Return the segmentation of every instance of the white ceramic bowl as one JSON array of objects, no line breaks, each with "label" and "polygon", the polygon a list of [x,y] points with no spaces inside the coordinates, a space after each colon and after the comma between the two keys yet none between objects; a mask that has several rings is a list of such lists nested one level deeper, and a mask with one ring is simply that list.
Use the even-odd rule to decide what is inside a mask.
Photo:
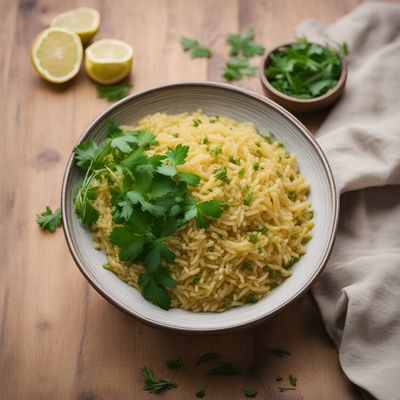
[{"label": "white ceramic bowl", "polygon": [[287,111],[270,100],[253,93],[228,85],[206,82],[191,82],[166,85],[138,93],[125,98],[112,106],[93,121],[78,142],[94,139],[99,144],[105,139],[105,122],[110,117],[119,124],[132,125],[146,115],[158,112],[177,113],[202,109],[207,115],[223,115],[241,121],[249,121],[254,123],[260,132],[273,132],[277,139],[283,141],[290,152],[297,154],[300,171],[311,185],[310,199],[315,212],[315,226],[313,230],[313,239],[307,244],[307,252],[293,268],[293,275],[268,295],[255,304],[244,305],[221,313],[195,313],[179,309],[164,310],[146,301],[136,289],[132,288],[102,267],[106,259],[105,254],[94,249],[90,232],[81,225],[73,210],[73,189],[83,178],[82,172],[75,166],[71,155],[65,172],[62,191],[62,212],[65,234],[72,256],[83,274],[94,288],[115,306],[146,323],[156,326],[189,332],[210,332],[225,331],[252,326],[277,313],[307,290],[326,264],[334,242],[338,216],[338,200],[331,171],[324,155],[313,137],[303,125]]}]

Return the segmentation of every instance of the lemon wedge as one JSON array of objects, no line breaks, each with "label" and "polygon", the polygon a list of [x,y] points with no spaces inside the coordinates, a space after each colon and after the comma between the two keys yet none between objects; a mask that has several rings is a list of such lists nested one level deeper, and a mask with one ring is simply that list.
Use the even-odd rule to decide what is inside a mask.
[{"label": "lemon wedge", "polygon": [[79,71],[82,60],[83,53],[83,49],[81,41],[78,35],[64,28],[48,28],[38,34],[34,41],[32,48],[32,61],[34,66],[43,79],[55,83],[62,83],[68,81],[74,77]]},{"label": "lemon wedge", "polygon": [[112,39],[103,39],[95,42],[85,49],[85,70],[88,76],[95,81],[104,85],[117,83],[129,75],[131,69],[133,56],[133,48],[128,44],[120,40]]},{"label": "lemon wedge", "polygon": [[65,12],[58,15],[52,20],[50,26],[53,27],[60,27],[71,30],[77,34],[81,38],[83,46],[84,45],[88,44],[98,31],[100,23],[100,15],[98,11],[94,9],[87,7],[80,7]]}]

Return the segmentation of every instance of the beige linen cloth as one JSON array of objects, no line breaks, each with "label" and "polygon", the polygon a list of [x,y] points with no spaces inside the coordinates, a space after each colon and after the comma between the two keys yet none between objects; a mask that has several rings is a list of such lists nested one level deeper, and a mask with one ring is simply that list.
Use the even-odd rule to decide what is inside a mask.
[{"label": "beige linen cloth", "polygon": [[327,37],[339,42],[346,41],[349,46],[349,74],[345,94],[329,114],[317,134],[317,139],[330,162],[341,197],[341,212],[337,239],[329,264],[313,287],[312,292],[319,306],[327,331],[338,347],[341,366],[350,380],[363,389],[363,396],[387,400],[400,400],[400,185],[400,160],[400,4],[368,1],[334,23],[326,25],[314,20],[306,20],[297,30],[297,35],[307,35],[310,40],[326,43]]}]

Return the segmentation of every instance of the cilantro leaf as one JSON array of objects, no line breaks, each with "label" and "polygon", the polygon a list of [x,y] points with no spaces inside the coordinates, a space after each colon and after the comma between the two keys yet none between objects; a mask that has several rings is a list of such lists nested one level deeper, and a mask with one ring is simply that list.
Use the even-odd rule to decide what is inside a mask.
[{"label": "cilantro leaf", "polygon": [[141,193],[135,191],[131,191],[126,194],[126,195],[128,199],[133,203],[131,204],[140,204],[143,211],[147,211],[155,216],[159,217],[163,215],[164,214],[166,210],[162,207],[151,203],[146,200],[145,199]]},{"label": "cilantro leaf", "polygon": [[220,375],[224,376],[237,375],[241,372],[230,363],[225,363],[208,371],[208,375]]},{"label": "cilantro leaf", "polygon": [[185,52],[186,51],[190,50],[195,47],[199,44],[197,40],[184,37],[181,37],[181,38],[180,42]]},{"label": "cilantro leaf", "polygon": [[175,167],[171,165],[163,164],[157,168],[157,172],[163,175],[171,177],[175,176],[177,173],[177,171]]},{"label": "cilantro leaf", "polygon": [[78,166],[79,167],[84,170],[87,170],[95,159],[98,153],[98,147],[96,143],[92,140],[82,143],[75,147],[73,151],[75,155],[75,161]]},{"label": "cilantro leaf", "polygon": [[292,386],[296,387],[297,385],[297,379],[293,374],[289,374],[289,381]]},{"label": "cilantro leaf", "polygon": [[227,61],[223,75],[227,80],[239,80],[246,76],[253,76],[256,74],[258,67],[256,66],[249,65],[249,62],[247,58],[242,59],[236,58],[232,58]]},{"label": "cilantro leaf", "polygon": [[197,211],[196,218],[196,223],[198,228],[207,228],[210,224],[210,218],[219,218],[222,214],[226,207],[226,206],[222,201],[218,200],[212,200],[198,203],[196,207]]},{"label": "cilantro leaf", "polygon": [[132,261],[136,259],[142,252],[145,244],[145,239],[139,236],[126,227],[115,227],[110,234],[109,239],[112,244],[117,245],[120,249],[120,256],[121,260],[126,261]]},{"label": "cilantro leaf", "polygon": [[100,214],[92,205],[88,196],[81,196],[79,192],[75,198],[74,203],[74,208],[76,213],[79,217],[82,224],[88,226],[90,226],[98,220]]},{"label": "cilantro leaf", "polygon": [[60,228],[62,221],[61,212],[60,208],[57,208],[53,213],[51,209],[47,206],[45,211],[37,215],[36,221],[38,225],[39,225],[41,229],[46,230],[52,233],[54,233],[59,226]]},{"label": "cilantro leaf", "polygon": [[147,164],[149,160],[148,158],[141,148],[139,148],[131,153],[125,158],[120,162],[121,166],[125,167],[130,170],[133,171],[136,166],[144,164]]},{"label": "cilantro leaf", "polygon": [[175,260],[175,254],[160,240],[158,240],[153,243],[146,249],[147,253],[143,261],[144,265],[148,271],[153,272],[157,270],[160,266],[162,259],[168,263],[173,263]]},{"label": "cilantro leaf", "polygon": [[162,175],[156,174],[153,179],[149,192],[149,196],[152,198],[156,198],[161,197],[171,192],[175,189],[176,183],[170,177]]},{"label": "cilantro leaf", "polygon": [[153,172],[154,170],[152,166],[148,164],[143,164],[145,165],[140,165],[135,168],[133,174],[135,178],[135,191],[136,191],[144,195],[148,192],[153,180]]},{"label": "cilantro leaf", "polygon": [[[162,308],[165,310],[170,310],[171,301],[170,297],[166,289],[158,284],[152,276],[148,274],[141,274],[139,278],[139,284],[142,288],[142,295],[145,299]],[[142,277],[145,276],[146,278]]]},{"label": "cilantro leaf", "polygon": [[132,147],[131,148],[130,144],[137,144],[137,138],[133,136],[127,135],[122,135],[124,136],[119,136],[112,139],[111,143],[111,147],[113,148],[117,148],[124,153],[129,153],[133,151],[138,146]]},{"label": "cilantro leaf", "polygon": [[212,54],[211,50],[207,47],[203,45],[200,44],[196,39],[192,39],[185,37],[181,37],[180,42],[181,45],[184,51],[189,51],[190,49],[191,58],[211,58]]},{"label": "cilantro leaf", "polygon": [[184,164],[189,150],[189,146],[184,146],[180,144],[173,149],[170,148],[166,153],[167,158],[170,160],[172,166],[176,167],[178,165]]},{"label": "cilantro leaf", "polygon": [[197,391],[195,395],[196,395],[197,398],[204,398],[205,394],[205,389],[204,389]]},{"label": "cilantro leaf", "polygon": [[208,47],[200,45],[199,45],[191,51],[191,58],[211,58],[212,56],[212,52]]},{"label": "cilantro leaf", "polygon": [[257,396],[258,392],[253,388],[244,388],[243,390],[243,394],[248,398],[255,398]]},{"label": "cilantro leaf", "polygon": [[226,39],[227,43],[231,46],[229,54],[231,56],[238,56],[241,54],[245,57],[252,57],[256,55],[262,55],[264,52],[264,48],[261,44],[257,44],[252,40],[254,40],[255,34],[253,29],[249,29],[249,30],[239,34],[229,34]]},{"label": "cilantro leaf", "polygon": [[110,119],[109,119],[106,121],[105,128],[107,136],[108,137],[114,137],[122,133],[123,132],[122,129],[120,129],[118,125],[114,120]]},{"label": "cilantro leaf", "polygon": [[190,173],[178,172],[177,175],[180,180],[186,183],[191,186],[195,187],[199,184],[201,179],[198,175]]},{"label": "cilantro leaf", "polygon": [[132,87],[132,84],[127,83],[123,83],[123,84],[107,86],[98,86],[97,89],[97,95],[99,98],[103,98],[108,100],[109,101],[114,101],[119,100],[127,96],[127,95]]}]

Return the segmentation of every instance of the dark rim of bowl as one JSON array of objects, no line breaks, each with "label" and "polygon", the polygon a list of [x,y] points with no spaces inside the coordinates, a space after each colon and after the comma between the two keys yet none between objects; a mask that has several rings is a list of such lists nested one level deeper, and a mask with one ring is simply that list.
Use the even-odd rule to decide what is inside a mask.
[{"label": "dark rim of bowl", "polygon": [[[301,104],[314,104],[324,100],[333,96],[343,88],[347,78],[347,64],[345,58],[341,56],[341,73],[339,77],[338,81],[335,86],[326,93],[320,96],[314,98],[308,99],[301,99],[294,97],[288,95],[278,90],[272,85],[268,79],[265,74],[265,70],[268,60],[269,62],[270,55],[277,52],[281,49],[287,47],[296,42],[288,42],[275,47],[266,54],[262,59],[259,69],[259,77],[262,84],[268,90],[273,93],[277,96],[294,103]],[[310,42],[314,44],[319,44],[317,43]]]},{"label": "dark rim of bowl", "polygon": [[237,325],[224,328],[208,329],[195,329],[176,327],[172,325],[166,325],[150,318],[140,315],[129,309],[113,298],[104,290],[99,287],[91,278],[87,272],[83,262],[80,259],[75,249],[68,222],[66,211],[66,206],[67,198],[66,194],[71,168],[73,166],[74,156],[73,152],[71,152],[63,177],[61,197],[61,203],[63,223],[63,228],[68,247],[75,262],[81,272],[96,291],[117,308],[147,325],[172,331],[179,331],[185,333],[211,333],[222,333],[246,329],[259,324],[265,321],[280,312],[292,302],[307,292],[311,285],[326,266],[334,244],[338,221],[339,209],[339,201],[334,180],[331,169],[325,156],[315,139],[305,126],[290,113],[282,107],[271,100],[253,92],[226,84],[206,81],[191,81],[187,82],[179,82],[162,85],[133,94],[119,101],[103,112],[90,123],[78,140],[76,145],[81,143],[91,131],[93,127],[108,117],[111,112],[122,105],[131,101],[139,97],[157,91],[177,87],[214,87],[224,90],[238,92],[254,99],[274,109],[293,123],[300,131],[317,152],[321,160],[328,178],[329,186],[331,190],[331,199],[333,206],[333,225],[326,250],[320,263],[307,283],[290,298],[268,314],[260,318],[256,319]]}]

